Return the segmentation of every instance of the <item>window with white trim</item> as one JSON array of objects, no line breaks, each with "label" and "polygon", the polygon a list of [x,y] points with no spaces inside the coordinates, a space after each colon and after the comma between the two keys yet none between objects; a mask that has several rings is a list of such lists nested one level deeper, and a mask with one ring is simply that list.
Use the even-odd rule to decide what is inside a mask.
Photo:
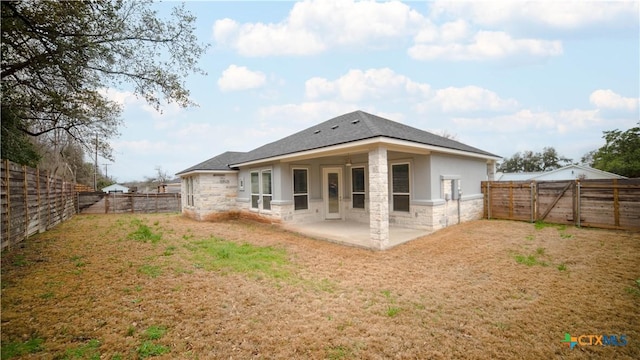
[{"label": "window with white trim", "polygon": [[293,171],[293,188],[294,206],[294,210],[308,210],[308,200],[309,196],[308,191],[308,170],[303,168],[294,168]]},{"label": "window with white trim", "polygon": [[365,209],[365,171],[364,167],[355,167],[351,169],[352,181],[352,207],[358,209]]},{"label": "window with white trim", "polygon": [[271,210],[272,190],[272,180],[271,182],[272,177],[271,170],[264,170],[261,172],[262,176],[261,180],[262,182],[262,210]]},{"label": "window with white trim", "polygon": [[272,190],[272,177],[271,170],[263,170],[259,171],[253,171],[250,173],[251,189],[251,208],[257,210],[261,209],[264,210],[271,210]]},{"label": "window with white trim", "polygon": [[409,163],[402,163],[400,164],[392,164],[392,201],[393,211],[406,212],[410,212],[410,180]]},{"label": "window with white trim", "polygon": [[251,172],[250,179],[251,177],[251,208],[254,209],[258,209],[259,207],[260,191],[259,176],[259,172],[255,171],[256,172]]},{"label": "window with white trim", "polygon": [[190,176],[185,179],[186,195],[187,206],[194,206],[193,182],[193,176]]}]

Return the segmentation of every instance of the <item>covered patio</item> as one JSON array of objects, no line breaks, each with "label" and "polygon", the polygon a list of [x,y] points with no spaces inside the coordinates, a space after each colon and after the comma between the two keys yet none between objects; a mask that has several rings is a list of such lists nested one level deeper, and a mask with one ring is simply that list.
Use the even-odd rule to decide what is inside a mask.
[{"label": "covered patio", "polygon": [[[347,245],[372,249],[371,242],[370,224],[361,222],[340,220],[327,220],[300,224],[283,224],[282,227],[287,230],[313,238],[337,243]],[[389,239],[388,246],[384,249],[388,249],[409,241],[414,240],[432,233],[432,231],[408,228],[389,225]]]}]

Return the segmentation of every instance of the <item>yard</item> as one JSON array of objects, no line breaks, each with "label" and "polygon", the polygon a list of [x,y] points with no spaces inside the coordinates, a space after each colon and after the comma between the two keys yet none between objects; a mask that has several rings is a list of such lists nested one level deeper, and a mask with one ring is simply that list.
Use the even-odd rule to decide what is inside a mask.
[{"label": "yard", "polygon": [[[640,358],[640,234],[504,221],[476,221],[458,225],[381,253],[310,239],[267,224],[239,220],[214,223],[196,222],[172,213],[148,215],[79,215],[54,229],[23,242],[22,246],[2,254],[2,358],[47,359],[102,359],[175,358],[186,359],[313,358],[317,359],[456,358]],[[619,346],[577,345],[572,349],[564,342],[566,332],[585,343],[589,338],[580,335],[605,335],[604,344],[616,339]]]}]

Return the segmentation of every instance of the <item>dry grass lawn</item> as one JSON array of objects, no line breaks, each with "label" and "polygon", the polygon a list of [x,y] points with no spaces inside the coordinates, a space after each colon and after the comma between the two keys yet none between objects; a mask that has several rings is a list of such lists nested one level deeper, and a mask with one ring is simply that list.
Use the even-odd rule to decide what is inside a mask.
[{"label": "dry grass lawn", "polygon": [[[240,220],[215,223],[198,222],[173,214],[151,215],[82,215],[24,242],[22,246],[2,254],[2,350],[3,358],[44,359],[253,359],[390,359],[456,359],[640,358],[640,233],[557,227],[505,221],[477,221],[455,226],[384,252],[376,252],[310,239],[282,230],[276,226]],[[577,346],[571,350],[563,341],[565,335],[625,335],[626,346]]]}]

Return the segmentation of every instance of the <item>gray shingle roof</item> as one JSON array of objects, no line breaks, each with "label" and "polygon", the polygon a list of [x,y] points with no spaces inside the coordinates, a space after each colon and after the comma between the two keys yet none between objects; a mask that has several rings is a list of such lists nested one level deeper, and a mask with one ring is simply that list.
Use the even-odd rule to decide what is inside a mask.
[{"label": "gray shingle roof", "polygon": [[383,136],[401,140],[406,140],[418,143],[490,156],[498,156],[450,139],[445,138],[419,129],[386,119],[361,111],[356,111],[342,115],[306,129],[277,141],[268,144],[250,151],[243,157],[242,162],[258,160],[336,145]]},{"label": "gray shingle roof", "polygon": [[196,170],[230,170],[225,164],[237,164],[305,151],[379,137],[385,137],[456,150],[494,157],[498,156],[471,146],[409,126],[361,111],[356,111],[339,116],[276,141],[257,148],[246,153],[232,152],[227,152],[206,161],[183,171],[178,174]]}]

